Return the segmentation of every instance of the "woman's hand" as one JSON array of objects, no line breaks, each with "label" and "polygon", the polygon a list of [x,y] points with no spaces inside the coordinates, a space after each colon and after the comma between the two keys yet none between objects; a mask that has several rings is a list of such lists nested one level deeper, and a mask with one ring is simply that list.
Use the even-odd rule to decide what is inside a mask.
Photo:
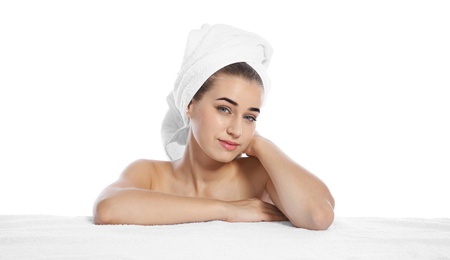
[{"label": "woman's hand", "polygon": [[232,222],[248,222],[271,221],[286,221],[288,220],[284,214],[275,206],[271,204],[255,198],[256,199],[248,199],[237,201],[227,202],[228,210],[227,208],[228,215],[225,219],[225,221]]},{"label": "woman's hand", "polygon": [[267,140],[256,132],[255,133],[252,139],[247,147],[244,151],[244,153],[248,156],[258,157],[257,156],[257,152],[256,154],[257,148],[257,143],[262,141]]}]

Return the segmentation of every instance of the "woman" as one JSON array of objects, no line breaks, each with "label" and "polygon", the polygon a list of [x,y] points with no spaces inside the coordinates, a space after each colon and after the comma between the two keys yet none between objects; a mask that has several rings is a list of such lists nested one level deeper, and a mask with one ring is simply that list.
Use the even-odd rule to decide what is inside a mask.
[{"label": "woman", "polygon": [[94,219],[96,224],[167,224],[219,220],[232,222],[275,221],[289,220],[296,227],[318,230],[328,229],[334,218],[334,200],[325,184],[286,155],[273,143],[256,132],[256,121],[269,85],[265,71],[271,55],[270,45],[259,36],[224,25],[204,26],[200,30],[191,32],[184,61],[173,92],[168,96],[169,110],[163,124],[163,137],[167,152],[172,161],[138,160],[125,169],[120,178],[104,190],[94,205]]}]

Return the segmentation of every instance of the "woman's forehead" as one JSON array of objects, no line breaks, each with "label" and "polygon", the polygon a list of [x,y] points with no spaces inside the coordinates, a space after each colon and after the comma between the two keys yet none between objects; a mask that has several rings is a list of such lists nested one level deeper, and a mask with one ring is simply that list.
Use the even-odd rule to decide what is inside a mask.
[{"label": "woman's forehead", "polygon": [[263,94],[263,89],[258,82],[245,79],[238,76],[222,76],[216,78],[212,87],[210,91],[211,96],[219,95],[220,96],[226,96],[238,98],[248,98],[250,97],[256,100],[261,101]]},{"label": "woman's forehead", "polygon": [[251,81],[238,77],[228,76],[230,77],[221,77],[216,79],[211,89],[207,93],[210,98],[218,99],[224,97],[231,99],[239,103],[251,104],[253,106],[260,106],[262,102],[263,94],[263,88],[255,81]]}]

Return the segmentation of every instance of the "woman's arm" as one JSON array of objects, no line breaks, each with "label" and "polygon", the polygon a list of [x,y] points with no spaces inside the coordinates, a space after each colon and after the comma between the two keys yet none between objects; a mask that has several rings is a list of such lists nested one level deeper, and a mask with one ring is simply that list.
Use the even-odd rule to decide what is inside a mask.
[{"label": "woman's arm", "polygon": [[151,190],[151,175],[152,167],[148,167],[148,161],[139,161],[134,163],[126,169],[119,180],[109,186],[101,193],[94,206],[94,222],[97,224],[138,224],[147,225],[170,224],[216,220],[237,221],[283,220],[284,216],[273,205],[254,199],[242,201],[228,202],[212,199],[181,196],[164,193]]},{"label": "woman's arm", "polygon": [[334,219],[334,200],[329,190],[322,181],[292,160],[275,145],[270,141],[256,134],[246,151],[247,155],[257,157],[270,177],[266,189],[275,205],[283,212],[293,225],[304,228],[318,230],[323,230],[328,228],[332,223]]},{"label": "woman's arm", "polygon": [[106,194],[105,198],[101,199],[96,203],[94,217],[95,224],[127,224],[150,225],[171,224],[217,220],[222,219],[223,213],[223,207],[219,201],[173,195],[149,190],[126,187],[108,187],[105,192]]}]

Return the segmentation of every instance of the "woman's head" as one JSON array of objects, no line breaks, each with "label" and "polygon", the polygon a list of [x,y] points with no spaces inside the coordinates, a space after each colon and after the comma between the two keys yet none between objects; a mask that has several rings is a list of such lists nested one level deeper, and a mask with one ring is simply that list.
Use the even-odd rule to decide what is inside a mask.
[{"label": "woman's head", "polygon": [[213,74],[194,97],[188,107],[187,115],[190,120],[191,133],[190,138],[190,142],[194,142],[193,147],[200,149],[211,158],[223,162],[229,162],[244,152],[254,135],[256,127],[256,121],[259,114],[263,96],[263,90],[261,78],[250,66],[244,63],[237,63],[227,66]]},{"label": "woman's head", "polygon": [[[220,72],[214,73],[228,64],[246,62],[237,66],[244,65],[246,68],[237,68],[237,74],[241,78],[249,75],[258,76],[256,79],[263,82],[264,86],[264,96],[266,96],[270,87],[270,81],[266,71],[271,59],[272,53],[272,49],[269,43],[263,38],[253,33],[249,32],[227,25],[218,24],[216,25],[203,25],[200,29],[191,31],[189,35],[183,60],[175,82],[173,90],[169,94],[167,98],[169,109],[164,118],[161,131],[164,146],[168,156],[172,161],[182,157],[187,143],[187,138],[190,130],[189,121],[186,114],[186,109],[191,101],[200,100],[204,94],[208,92],[208,85],[215,85],[215,77],[224,73],[235,75],[235,72],[226,70],[233,69],[234,65],[224,69]],[[199,89],[202,85],[206,86],[199,91]],[[249,73],[245,73],[246,69],[250,69]],[[214,76],[210,78],[211,74],[215,74]],[[209,78],[208,82],[204,82]],[[193,96],[198,93],[195,98]]]}]

